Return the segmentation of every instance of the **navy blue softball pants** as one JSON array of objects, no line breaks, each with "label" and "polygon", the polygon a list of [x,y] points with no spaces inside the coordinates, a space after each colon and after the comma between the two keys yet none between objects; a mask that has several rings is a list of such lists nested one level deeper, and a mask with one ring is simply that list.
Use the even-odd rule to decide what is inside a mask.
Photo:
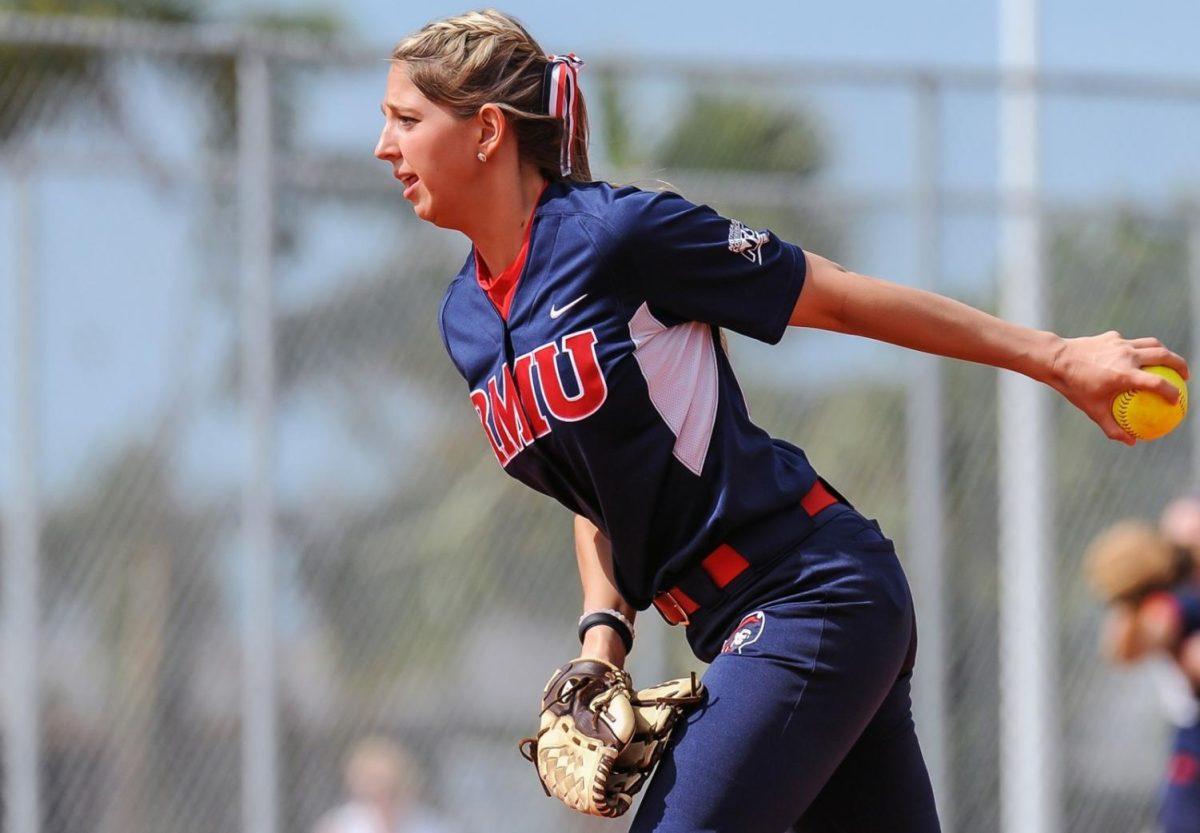
[{"label": "navy blue softball pants", "polygon": [[1194,833],[1200,829],[1200,724],[1177,730],[1163,795],[1160,816],[1163,833]]},{"label": "navy blue softball pants", "polygon": [[[1196,833],[1200,828],[1200,722],[1190,726],[1177,728],[1161,802],[1160,817],[1162,833]],[[1173,587],[1168,591],[1177,606],[1181,620],[1183,634],[1188,637],[1200,631],[1200,587],[1191,579]]]},{"label": "navy blue softball pants", "polygon": [[629,831],[639,833],[937,833],[939,826],[930,785],[911,717],[910,682],[916,640],[911,594],[893,547],[874,523],[841,503],[818,514],[819,527],[744,590],[709,611],[701,610],[687,632],[696,655],[712,663],[703,678],[709,696],[687,719],[648,786]]}]

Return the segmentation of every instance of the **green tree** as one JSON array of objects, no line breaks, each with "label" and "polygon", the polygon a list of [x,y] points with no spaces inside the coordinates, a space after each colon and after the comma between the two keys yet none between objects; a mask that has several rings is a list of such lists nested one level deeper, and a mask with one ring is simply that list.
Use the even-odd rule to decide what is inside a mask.
[{"label": "green tree", "polygon": [[780,236],[831,257],[839,257],[843,244],[839,224],[826,207],[810,204],[804,194],[824,166],[827,158],[826,144],[814,115],[801,107],[739,95],[697,92],[689,99],[681,115],[654,151],[654,160],[672,176],[694,174],[715,173],[746,177],[750,185],[788,194],[784,205],[765,206],[741,188],[733,178],[721,194],[717,209],[727,214],[737,212],[739,219],[754,226],[770,228]]},{"label": "green tree", "polygon": [[817,173],[824,161],[825,151],[814,121],[802,110],[781,107],[774,103],[759,99],[698,93],[688,103],[681,118],[675,122],[655,154],[659,162],[681,170],[728,171],[782,174],[799,178],[809,177]]},{"label": "green tree", "polygon": [[[116,94],[111,82],[115,63],[103,52],[72,47],[4,46],[0,48],[0,147],[35,130],[60,123],[67,114],[91,111],[111,123],[118,115]],[[0,6],[4,10],[41,15],[72,15],[96,18],[123,18],[179,23],[196,21],[199,3],[194,0],[5,0]]]}]

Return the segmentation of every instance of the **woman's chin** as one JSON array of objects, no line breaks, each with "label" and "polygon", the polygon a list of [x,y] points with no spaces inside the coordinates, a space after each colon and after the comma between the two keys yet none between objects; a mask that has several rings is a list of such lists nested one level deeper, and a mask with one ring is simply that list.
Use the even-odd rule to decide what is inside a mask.
[{"label": "woman's chin", "polygon": [[429,209],[428,204],[426,200],[418,200],[413,202],[413,210],[415,215],[421,220],[429,222],[433,222],[433,216]]},{"label": "woman's chin", "polygon": [[457,227],[446,222],[446,218],[442,217],[426,200],[419,200],[413,204],[414,214],[421,220],[432,224],[440,228],[452,229],[456,229]]}]

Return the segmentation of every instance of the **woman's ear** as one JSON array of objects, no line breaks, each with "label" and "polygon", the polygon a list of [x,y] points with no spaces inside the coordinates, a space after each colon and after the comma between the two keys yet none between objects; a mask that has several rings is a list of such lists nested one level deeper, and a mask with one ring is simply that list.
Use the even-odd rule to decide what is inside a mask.
[{"label": "woman's ear", "polygon": [[494,104],[489,103],[482,106],[477,115],[477,120],[479,127],[479,144],[478,151],[483,153],[490,158],[496,153],[507,132],[507,120],[503,111]]}]

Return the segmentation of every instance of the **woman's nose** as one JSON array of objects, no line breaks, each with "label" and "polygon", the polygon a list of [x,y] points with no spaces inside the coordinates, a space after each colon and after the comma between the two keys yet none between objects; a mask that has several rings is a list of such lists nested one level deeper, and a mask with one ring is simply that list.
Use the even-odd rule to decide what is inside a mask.
[{"label": "woman's nose", "polygon": [[374,152],[375,157],[384,161],[396,161],[399,156],[399,145],[389,131],[385,128],[381,133]]}]

